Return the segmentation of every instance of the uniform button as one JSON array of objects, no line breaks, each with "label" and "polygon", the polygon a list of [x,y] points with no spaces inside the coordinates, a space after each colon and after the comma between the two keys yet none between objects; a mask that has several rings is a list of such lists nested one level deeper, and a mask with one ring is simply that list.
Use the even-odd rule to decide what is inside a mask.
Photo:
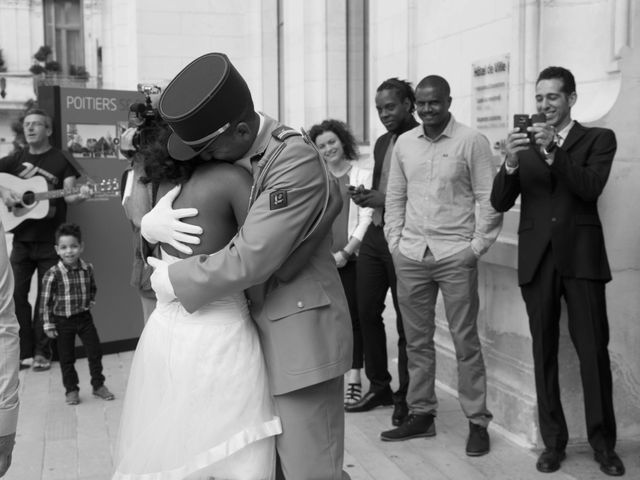
[{"label": "uniform button", "polygon": [[556,217],[552,217],[551,220],[552,222],[556,222]]},{"label": "uniform button", "polygon": [[304,306],[303,302],[302,301],[298,301],[297,303],[297,307],[299,308],[303,308]]}]

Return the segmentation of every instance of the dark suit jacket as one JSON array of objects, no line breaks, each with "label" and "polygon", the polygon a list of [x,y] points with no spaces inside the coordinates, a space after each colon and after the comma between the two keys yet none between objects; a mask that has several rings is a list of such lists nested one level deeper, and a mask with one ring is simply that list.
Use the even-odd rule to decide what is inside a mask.
[{"label": "dark suit jacket", "polygon": [[385,155],[392,137],[395,134],[399,135],[419,125],[417,121],[412,117],[407,122],[401,126],[398,132],[387,132],[378,138],[374,146],[374,168],[372,178],[372,190],[378,190],[379,183],[383,164]]},{"label": "dark suit jacket", "polygon": [[601,128],[587,128],[575,122],[562,146],[556,150],[554,162],[550,167],[542,155],[532,148],[518,153],[519,167],[514,174],[508,176],[504,163],[494,181],[490,202],[497,211],[505,212],[513,206],[517,196],[521,195],[519,234],[518,269],[519,284],[524,285],[531,281],[547,247],[550,243],[556,267],[562,276],[604,281],[612,280],[605,247],[602,227],[597,208],[597,201],[607,181],[616,149],[616,139],[612,130]]}]

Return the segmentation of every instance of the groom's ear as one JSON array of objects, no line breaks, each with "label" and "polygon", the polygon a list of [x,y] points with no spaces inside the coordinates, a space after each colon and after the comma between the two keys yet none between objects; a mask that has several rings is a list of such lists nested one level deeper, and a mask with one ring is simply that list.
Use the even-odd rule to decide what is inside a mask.
[{"label": "groom's ear", "polygon": [[234,135],[238,136],[241,138],[245,139],[251,136],[251,128],[246,122],[242,121],[235,126],[234,131]]}]

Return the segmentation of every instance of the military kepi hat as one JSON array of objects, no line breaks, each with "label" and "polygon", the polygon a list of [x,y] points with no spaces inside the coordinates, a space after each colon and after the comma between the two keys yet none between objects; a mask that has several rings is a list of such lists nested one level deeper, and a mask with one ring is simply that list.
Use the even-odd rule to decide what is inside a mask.
[{"label": "military kepi hat", "polygon": [[199,154],[230,126],[232,122],[238,119],[252,103],[251,95],[246,83],[225,54],[219,53],[208,53],[196,59],[186,66],[169,84],[165,89],[158,104],[159,113],[173,131],[168,141],[168,150],[170,155],[177,160],[188,160]]}]

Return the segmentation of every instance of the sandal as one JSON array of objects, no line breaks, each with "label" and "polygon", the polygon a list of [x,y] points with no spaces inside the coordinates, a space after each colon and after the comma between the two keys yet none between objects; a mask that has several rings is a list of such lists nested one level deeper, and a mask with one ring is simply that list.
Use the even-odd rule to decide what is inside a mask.
[{"label": "sandal", "polygon": [[346,390],[344,400],[344,405],[346,406],[353,405],[357,403],[361,400],[361,383],[349,383]]},{"label": "sandal", "polygon": [[51,362],[49,360],[42,356],[38,355],[36,355],[33,362],[32,369],[33,371],[38,372],[49,370],[51,366]]}]

